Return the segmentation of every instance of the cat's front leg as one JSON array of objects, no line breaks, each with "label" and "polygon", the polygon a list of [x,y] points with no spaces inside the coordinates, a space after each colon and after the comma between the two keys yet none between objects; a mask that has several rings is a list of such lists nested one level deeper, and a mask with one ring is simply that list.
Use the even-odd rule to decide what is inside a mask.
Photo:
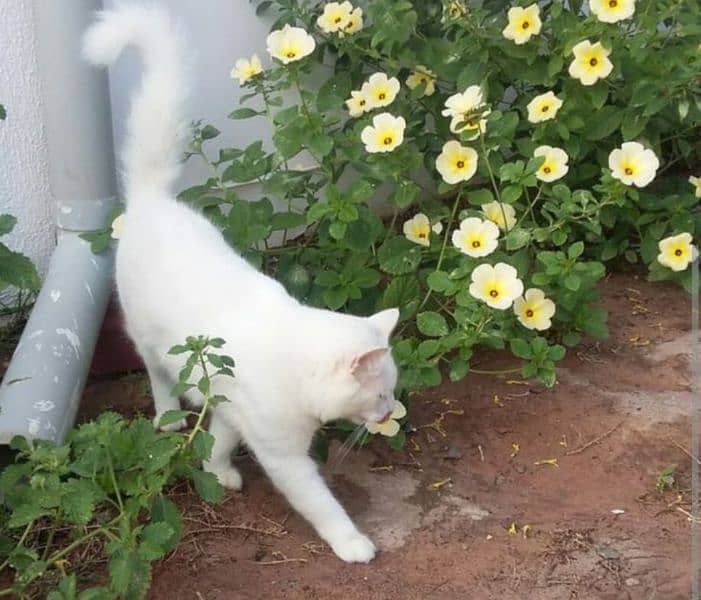
[{"label": "cat's front leg", "polygon": [[376,549],[371,540],[357,529],[340,504],[332,494],[321,476],[315,463],[308,455],[282,455],[271,453],[264,448],[253,448],[257,458],[275,485],[286,497],[294,509],[311,523],[321,538],[328,543],[338,557],[347,562],[368,562],[374,558]]}]

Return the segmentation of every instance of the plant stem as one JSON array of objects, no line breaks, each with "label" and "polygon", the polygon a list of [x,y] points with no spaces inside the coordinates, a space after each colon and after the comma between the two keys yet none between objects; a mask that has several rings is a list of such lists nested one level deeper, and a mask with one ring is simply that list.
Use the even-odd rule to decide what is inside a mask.
[{"label": "plant stem", "polygon": [[492,375],[496,375],[512,373],[519,372],[521,371],[521,367],[516,367],[514,368],[505,369],[489,370],[483,370],[471,368],[469,372],[477,374]]},{"label": "plant stem", "polygon": [[479,130],[480,134],[479,135],[480,144],[483,152],[485,162],[495,194],[497,199],[501,204],[501,197],[499,188],[497,185],[495,176],[489,160],[489,154],[486,147],[483,134],[480,126]]},{"label": "plant stem", "polygon": [[[211,398],[211,390],[210,393],[205,396],[203,405],[198,415],[198,417],[194,427],[186,439],[186,445],[190,445],[198,431],[202,430],[202,425],[208,409]],[[198,355],[199,361],[205,377],[209,384],[211,385],[211,381],[209,375],[202,351],[198,351]]]}]

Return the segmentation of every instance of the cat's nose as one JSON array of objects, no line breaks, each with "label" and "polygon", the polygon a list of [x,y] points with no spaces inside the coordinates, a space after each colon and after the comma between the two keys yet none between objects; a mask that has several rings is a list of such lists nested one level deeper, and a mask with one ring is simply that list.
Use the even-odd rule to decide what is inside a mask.
[{"label": "cat's nose", "polygon": [[380,423],[384,423],[386,422],[390,419],[392,412],[392,411],[388,411],[379,421],[376,422]]}]

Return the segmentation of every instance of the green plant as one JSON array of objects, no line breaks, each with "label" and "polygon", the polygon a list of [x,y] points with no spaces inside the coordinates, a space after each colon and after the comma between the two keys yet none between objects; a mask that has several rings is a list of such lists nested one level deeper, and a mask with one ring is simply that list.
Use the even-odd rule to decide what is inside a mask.
[{"label": "green plant", "polygon": [[[163,414],[161,425],[175,422],[190,415],[196,415],[195,425],[189,433],[162,432],[155,430],[151,420],[143,417],[127,422],[117,414],[108,412],[70,432],[62,445],[16,437],[11,446],[18,452],[16,463],[5,468],[0,478],[0,486],[7,518],[0,532],[0,574],[11,570],[14,574],[14,583],[0,591],[0,596],[27,598],[59,581],[58,586],[47,596],[50,600],[140,598],[145,597],[150,581],[151,563],[175,547],[182,533],[182,519],[177,507],[164,493],[178,479],[190,479],[201,498],[213,502],[221,502],[224,493],[215,476],[200,469],[197,463],[209,457],[214,439],[201,427],[208,408],[226,399],[210,393],[211,378],[218,376],[233,376],[233,360],[212,350],[224,345],[223,339],[200,337],[189,337],[184,344],[171,349],[170,354],[188,354],[173,394],[194,388],[200,391],[204,404],[199,412],[177,410]],[[77,593],[76,558],[85,547],[99,541],[100,553],[106,555],[110,582]]]},{"label": "green plant", "polygon": [[[547,2],[508,12],[508,2],[374,0],[351,12],[345,5],[289,0],[259,1],[258,13],[275,8],[279,16],[267,41],[273,64],[264,65],[255,57],[237,62],[233,74],[247,91],[229,118],[268,120],[275,148],[268,152],[259,141],[243,149],[224,147],[214,159],[205,153],[206,143],[220,134],[213,126],[197,124],[191,154],[205,161],[211,173],[207,182],[184,191],[179,198],[202,211],[221,228],[226,239],[252,263],[277,277],[294,295],[313,305],[365,314],[379,308],[399,306],[402,322],[393,341],[400,372],[400,389],[407,391],[465,377],[479,348],[509,348],[526,363],[515,369],[550,386],[555,382],[554,363],[583,336],[606,336],[606,310],[595,305],[606,263],[641,262],[649,265],[651,279],[673,279],[690,286],[691,238],[701,227],[689,171],[699,165],[698,135],[701,122],[700,25],[689,3],[666,0],[621,0],[615,7],[593,0],[587,16],[581,2]],[[683,254],[673,270],[657,261],[660,239],[684,232],[690,235],[675,246]],[[239,197],[236,185],[253,181],[262,185],[262,198],[250,203]],[[487,296],[502,293],[485,287],[487,279],[504,288],[515,306]],[[388,210],[383,220],[370,205],[380,197]],[[521,288],[536,288],[530,298],[515,299]],[[284,107],[283,92],[298,99]],[[274,233],[282,244],[270,244]]]},{"label": "green plant", "polygon": [[655,487],[660,492],[673,489],[677,485],[676,476],[678,465],[676,464],[670,464],[660,471],[657,477]]},{"label": "green plant", "polygon": [[[35,267],[29,258],[20,253],[12,251],[4,244],[0,242],[0,293],[11,285],[21,291],[36,292],[40,286],[40,280]],[[13,230],[17,222],[16,217],[3,213],[0,217],[0,236],[5,236]],[[6,111],[4,106],[0,103],[0,120],[6,120]]]}]

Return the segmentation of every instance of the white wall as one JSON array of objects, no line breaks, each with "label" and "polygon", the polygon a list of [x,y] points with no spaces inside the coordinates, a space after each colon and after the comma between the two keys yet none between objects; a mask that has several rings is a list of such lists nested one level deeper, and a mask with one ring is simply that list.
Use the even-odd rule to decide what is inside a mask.
[{"label": "white wall", "polygon": [[[246,0],[208,0],[204,2],[189,0],[158,0],[177,19],[181,21],[191,45],[194,60],[193,85],[194,92],[189,115],[193,120],[202,119],[218,128],[223,133],[217,141],[209,143],[210,156],[215,157],[217,153],[212,151],[221,144],[243,147],[262,138],[269,143],[270,136],[267,120],[260,118],[232,122],[225,116],[238,106],[242,92],[237,80],[230,79],[230,72],[236,59],[257,53],[266,68],[272,62],[265,49],[265,39],[270,29],[271,17],[261,18],[255,15],[255,5]],[[116,151],[121,148],[125,121],[131,95],[140,78],[140,67],[133,54],[125,57],[112,70],[110,76]],[[201,161],[193,159],[187,162],[180,188],[203,182],[208,173]],[[105,6],[115,5],[120,0],[105,0]]]},{"label": "white wall", "polygon": [[[15,233],[4,239],[12,248],[27,254],[44,273],[55,243],[54,218],[55,207],[49,186],[46,143],[44,139],[40,76],[37,64],[33,15],[33,2],[65,0],[0,0],[0,102],[7,107],[8,119],[0,124],[0,212],[10,212],[19,219]],[[195,92],[190,110],[192,119],[204,119],[222,131],[221,142],[211,144],[213,149],[220,143],[242,147],[262,138],[269,143],[269,132],[266,119],[231,121],[225,116],[237,106],[242,92],[237,81],[231,79],[229,74],[236,59],[257,52],[266,67],[272,62],[265,50],[265,41],[272,18],[262,19],[255,15],[255,5],[246,0],[208,0],[204,2],[189,0],[159,0],[182,23],[191,43],[195,63],[193,88]],[[118,151],[121,147],[125,120],[131,95],[140,78],[140,67],[134,55],[128,55],[112,69],[110,76],[115,144]],[[204,180],[207,170],[195,160],[190,160],[179,187],[189,186]],[[105,0],[105,8],[115,5],[115,0]]]},{"label": "white wall", "polygon": [[0,212],[14,214],[19,221],[13,233],[2,240],[13,249],[25,253],[33,260],[43,275],[55,243],[54,224],[54,206],[49,187],[46,143],[44,138],[40,83],[36,55],[32,0],[1,0],[0,5],[0,103],[5,105],[8,115],[6,121],[0,121]]}]

